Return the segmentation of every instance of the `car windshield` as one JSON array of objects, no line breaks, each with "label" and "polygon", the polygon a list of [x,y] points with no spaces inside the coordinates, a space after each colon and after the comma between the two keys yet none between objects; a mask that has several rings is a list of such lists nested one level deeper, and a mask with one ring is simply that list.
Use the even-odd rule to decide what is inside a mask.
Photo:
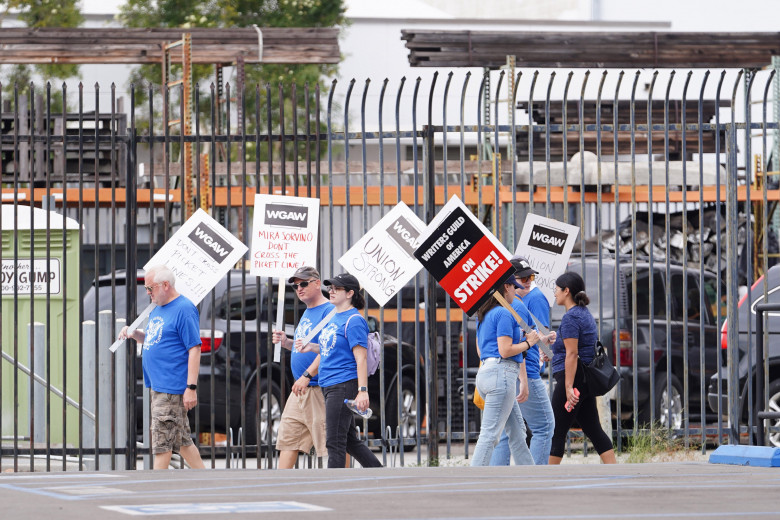
[{"label": "car windshield", "polygon": [[[96,294],[98,301],[98,310],[107,310],[114,309],[116,314],[117,318],[126,318],[125,284],[123,279],[116,279],[115,293],[109,285],[101,285],[97,292],[94,285],[89,289],[83,300],[84,310],[84,320],[95,320],[95,306]],[[136,305],[139,312],[149,304],[150,300],[146,292],[142,283],[136,284]]]}]

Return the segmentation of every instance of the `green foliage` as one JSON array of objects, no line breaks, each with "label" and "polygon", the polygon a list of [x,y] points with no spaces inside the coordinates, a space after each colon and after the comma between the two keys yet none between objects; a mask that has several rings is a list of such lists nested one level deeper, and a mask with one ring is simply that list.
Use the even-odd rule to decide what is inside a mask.
[{"label": "green foliage", "polygon": [[629,437],[627,444],[628,457],[626,463],[643,463],[652,462],[685,452],[700,449],[700,444],[693,439],[689,439],[689,444],[687,448],[683,439],[674,436],[671,430],[658,424],[651,428],[638,430],[636,434]]},{"label": "green foliage", "polygon": [[4,0],[5,10],[18,12],[19,19],[26,23],[30,27],[76,27],[84,21],[78,6],[78,0]]},{"label": "green foliage", "polygon": [[[47,98],[46,85],[41,86],[32,84],[32,78],[31,69],[23,65],[14,65],[7,74],[7,84],[4,84],[3,93],[4,99],[11,100],[16,96],[19,98],[27,98],[29,106],[30,98],[30,87],[32,85],[36,88],[35,97],[40,96],[42,103],[41,109],[44,114],[49,109],[50,114],[55,115],[62,114],[63,110],[63,97],[62,86],[52,83],[50,87],[50,93],[48,99],[49,104],[47,109]],[[16,101],[11,102],[16,106]],[[31,101],[35,104],[35,99]]]},{"label": "green foliage", "polygon": [[[120,9],[119,20],[128,27],[176,27],[184,29],[192,27],[249,27],[255,24],[261,27],[330,27],[345,24],[343,0],[128,0]],[[266,103],[270,96],[273,116],[271,126],[273,132],[279,132],[279,108],[283,102],[285,114],[285,131],[292,131],[292,116],[298,117],[298,131],[304,131],[306,123],[304,86],[308,84],[312,126],[315,119],[313,112],[316,108],[315,91],[317,84],[324,94],[328,90],[322,79],[335,73],[336,65],[320,65],[246,64],[245,69],[245,111],[247,115],[247,133],[267,132]],[[213,67],[198,66],[193,69],[193,79],[200,89],[200,108],[201,132],[208,131],[205,125],[211,123],[210,85],[215,79]],[[144,66],[134,72],[132,81],[136,86],[136,105],[148,103],[147,84],[161,85],[161,71],[159,66]],[[234,111],[239,99],[236,83],[233,79],[231,87],[231,101]],[[256,91],[260,92],[261,117],[255,118]],[[285,152],[289,159],[303,155],[302,151],[295,152],[289,144]],[[297,85],[297,100],[290,99],[293,85]],[[260,154],[265,160],[268,147],[261,146]],[[217,107],[222,113],[222,120],[226,121],[225,106]],[[239,128],[233,113],[231,128]],[[280,103],[279,91],[281,85],[284,101]],[[246,155],[254,154],[254,147],[250,146]],[[278,142],[273,148],[279,149]]]},{"label": "green foliage", "polygon": [[[0,0],[0,5],[5,13],[12,12],[16,13],[19,19],[29,27],[37,28],[50,27],[78,27],[84,20],[79,7],[79,0]],[[15,65],[6,73],[3,88],[4,94],[8,95],[13,93],[14,83],[27,92],[32,74],[30,67],[26,65]],[[34,70],[43,78],[44,82],[54,80],[55,78],[64,79],[78,76],[79,72],[78,66],[73,64],[48,64],[44,65],[35,65]]]}]

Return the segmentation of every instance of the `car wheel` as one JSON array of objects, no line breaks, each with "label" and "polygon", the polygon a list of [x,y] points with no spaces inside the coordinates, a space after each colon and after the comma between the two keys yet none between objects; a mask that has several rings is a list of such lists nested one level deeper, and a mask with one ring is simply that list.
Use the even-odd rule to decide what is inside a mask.
[{"label": "car wheel", "polygon": [[[768,404],[766,412],[780,412],[780,379],[771,382],[768,389]],[[780,432],[770,432],[766,438],[767,443],[768,445],[776,448],[780,448]],[[765,426],[780,427],[780,419],[766,419]],[[756,414],[759,407],[756,403]]]},{"label": "car wheel", "polygon": [[[401,439],[415,439],[418,431],[419,423],[417,411],[417,398],[415,394],[414,378],[404,375],[402,379],[401,396],[401,403],[400,424],[398,418],[398,401],[397,388],[394,384],[386,397],[386,409],[385,424],[390,427],[393,437],[398,429]],[[410,450],[414,448],[413,446],[404,446],[404,450]]]},{"label": "car wheel", "polygon": [[245,441],[247,445],[254,445],[258,444],[257,426],[257,417],[260,416],[260,444],[267,443],[269,426],[268,415],[269,397],[270,399],[270,427],[272,431],[272,444],[276,442],[278,429],[280,424],[282,411],[281,404],[281,393],[277,384],[272,381],[269,395],[267,382],[261,380],[260,385],[260,398],[258,407],[258,399],[256,390],[254,386],[248,388],[246,402],[246,410]]},{"label": "car wheel", "polygon": [[659,373],[656,380],[658,383],[656,389],[656,418],[662,427],[669,427],[676,430],[682,428],[683,418],[682,385],[677,377],[673,373],[671,376],[671,388],[667,387],[666,380],[666,373]]}]

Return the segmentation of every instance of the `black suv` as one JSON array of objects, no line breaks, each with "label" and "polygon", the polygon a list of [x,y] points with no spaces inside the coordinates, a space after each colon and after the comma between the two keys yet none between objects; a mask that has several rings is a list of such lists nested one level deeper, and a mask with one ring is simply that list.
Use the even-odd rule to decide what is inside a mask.
[{"label": "black suv", "polygon": [[[621,382],[615,391],[620,397],[620,419],[627,419],[633,415],[634,385],[639,409],[637,416],[639,425],[650,423],[651,418],[674,429],[682,428],[687,395],[688,417],[703,407],[701,386],[717,369],[719,362],[717,312],[725,313],[725,307],[717,305],[718,278],[714,273],[672,264],[667,267],[666,262],[655,261],[651,267],[648,259],[637,259],[635,281],[632,257],[621,256],[616,276],[614,257],[603,257],[600,270],[597,257],[572,258],[567,269],[582,274],[591,300],[589,308],[598,324],[601,338],[621,374]],[[552,311],[552,322],[555,327],[565,310],[557,305]],[[636,336],[633,330],[633,288],[636,283]],[[617,399],[612,400],[613,414],[618,412]],[[651,282],[653,290],[652,307],[650,295]],[[634,379],[634,363],[636,363],[636,383]],[[725,294],[725,287],[721,286],[721,294]]]},{"label": "black suv", "polygon": [[[257,444],[257,418],[260,414],[260,443],[266,439],[268,401],[270,392],[271,425],[274,439],[286,398],[294,381],[289,368],[290,352],[284,349],[281,363],[268,363],[267,284],[261,283],[259,294],[255,277],[239,270],[233,270],[216,285],[212,296],[208,295],[199,305],[202,346],[201,364],[198,387],[198,414],[189,413],[193,433],[213,431],[227,433],[232,429],[236,442],[238,429],[243,425],[244,439],[247,445]],[[418,366],[420,381],[418,388],[424,389],[424,363],[415,357],[414,346],[401,342],[401,370],[397,369],[398,340],[387,333],[384,337],[384,353],[385,427],[390,427],[395,438],[398,424],[398,379],[401,378],[401,434],[406,438],[414,438],[418,425],[418,410],[425,410],[424,395],[415,393],[415,361]],[[125,272],[119,271],[113,276],[116,289],[115,297],[111,291],[112,275],[100,276],[98,310],[114,309],[118,318],[125,315],[125,289],[127,281]],[[292,336],[297,319],[305,308],[290,291],[286,291],[285,320],[287,334]],[[380,371],[369,378],[369,393],[372,410],[380,411]],[[150,303],[143,285],[143,272],[138,271],[135,281],[138,313]],[[94,282],[84,298],[84,320],[93,319],[96,310]],[[143,380],[140,355],[136,360],[136,410],[142,410]],[[369,433],[378,439],[382,432],[380,416],[377,412],[369,421]],[[369,316],[369,329],[376,330],[377,321]],[[136,431],[142,432],[141,413],[137,413],[138,419]],[[273,294],[275,310],[277,293],[274,287]],[[256,390],[259,378],[259,398]]]},{"label": "black suv", "polygon": [[[756,396],[756,321],[755,306],[762,303],[780,304],[780,264],[770,268],[765,275],[760,277],[751,288],[749,301],[746,293],[738,303],[738,358],[737,373],[739,380],[739,418],[747,424],[750,420],[750,400],[753,408],[752,424],[757,425],[756,412],[764,408],[763,397]],[[765,358],[767,362],[769,381],[766,387],[768,398],[767,411],[780,412],[780,313],[776,312],[765,313],[764,329],[767,333],[768,341],[764,342]],[[716,413],[727,414],[728,378],[726,351],[729,324],[724,319],[720,344],[722,360],[718,374],[711,375],[707,398],[710,409]],[[771,431],[767,439],[772,446],[780,447],[780,433]],[[771,421],[773,427],[780,427],[780,420]],[[768,298],[763,298],[766,287]],[[750,347],[750,359],[748,359],[748,347]]]},{"label": "black suv", "polygon": [[[678,429],[682,427],[687,382],[689,414],[702,408],[701,383],[717,370],[719,353],[716,344],[718,335],[716,317],[717,278],[714,273],[687,268],[687,294],[683,294],[683,266],[670,264],[668,280],[665,262],[654,262],[652,267],[653,303],[651,317],[650,294],[650,262],[646,259],[636,259],[636,338],[633,329],[633,275],[632,258],[620,256],[616,278],[614,256],[602,255],[600,270],[597,256],[572,257],[566,269],[583,275],[590,301],[588,308],[596,320],[601,340],[621,374],[621,381],[611,395],[613,416],[622,420],[632,419],[634,412],[634,361],[636,361],[636,387],[639,425],[649,424],[651,419],[666,425],[671,415],[671,428]],[[469,320],[469,367],[477,366],[478,361],[473,341],[475,334],[475,320]],[[551,310],[551,329],[557,331],[564,311],[563,307],[554,305]],[[703,289],[704,305],[700,307],[700,295]],[[667,298],[670,306],[670,315],[667,321]],[[470,392],[475,382],[471,379],[468,388]],[[687,378],[684,358],[687,351]],[[687,342],[683,332],[687,323]],[[655,376],[651,393],[651,376]],[[700,340],[703,329],[704,343]],[[700,274],[704,274],[701,287]],[[650,344],[652,329],[652,349]]]}]

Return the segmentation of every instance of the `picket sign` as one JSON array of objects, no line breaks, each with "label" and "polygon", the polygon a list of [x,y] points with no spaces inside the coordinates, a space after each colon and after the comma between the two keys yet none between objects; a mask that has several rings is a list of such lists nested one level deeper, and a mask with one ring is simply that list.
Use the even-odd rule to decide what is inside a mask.
[{"label": "picket sign", "polygon": [[[198,209],[144,266],[145,271],[156,265],[166,265],[173,273],[176,280],[176,291],[197,306],[246,252],[248,248],[202,209]],[[136,320],[129,327],[128,333],[135,331],[154,308],[153,304],[146,308]],[[125,340],[118,340],[108,348],[114,353]]]},{"label": "picket sign", "polygon": [[514,254],[526,257],[531,267],[538,272],[535,276],[535,282],[547,298],[550,305],[554,305],[554,287],[556,278],[566,271],[567,265],[575,242],[579,232],[579,227],[552,219],[533,214],[527,214],[525,222]]},{"label": "picket sign", "polygon": [[397,292],[423,268],[414,255],[414,250],[419,244],[420,236],[426,225],[402,200],[395,206],[375,225],[365,234],[339,259],[339,263],[351,274],[357,278],[361,285],[377,302],[380,306],[384,306]]},{"label": "picket sign", "polygon": [[[284,309],[285,287],[285,278],[278,278],[278,294],[277,305],[276,324],[277,330],[282,331],[284,330]],[[273,362],[281,362],[281,340],[274,345],[274,355]]]},{"label": "picket sign", "polygon": [[[509,260],[510,253],[468,209],[457,196],[453,196],[426,229],[415,255],[464,312],[472,316],[482,304],[492,296],[511,313],[526,334],[534,330],[517,313],[499,292],[504,282],[516,272]],[[546,344],[536,343],[548,357],[552,357],[552,353]]]},{"label": "picket sign", "polygon": [[420,245],[414,252],[415,256],[463,311],[472,316],[482,304],[490,298],[492,293],[504,283],[515,271],[509,260],[510,253],[471,212],[457,196],[453,196],[426,228],[421,238]]},{"label": "picket sign", "polygon": [[[156,308],[156,304],[152,303],[151,302],[131,324],[128,328],[127,333],[129,337],[148,317],[153,309]],[[124,340],[116,340],[108,349],[113,353],[126,341]]]},{"label": "picket sign", "polygon": [[[316,247],[311,247],[318,241],[320,199],[314,198],[267,194],[255,194],[250,271],[252,275],[278,279],[278,291],[276,321],[277,330],[284,330],[284,311],[286,279],[293,275],[298,268],[305,266],[316,266]],[[281,361],[281,341],[274,346],[274,362]]]},{"label": "picket sign", "polygon": [[550,330],[545,327],[537,317],[529,311],[529,314],[532,318],[537,328],[542,334],[546,336],[550,334]]}]

